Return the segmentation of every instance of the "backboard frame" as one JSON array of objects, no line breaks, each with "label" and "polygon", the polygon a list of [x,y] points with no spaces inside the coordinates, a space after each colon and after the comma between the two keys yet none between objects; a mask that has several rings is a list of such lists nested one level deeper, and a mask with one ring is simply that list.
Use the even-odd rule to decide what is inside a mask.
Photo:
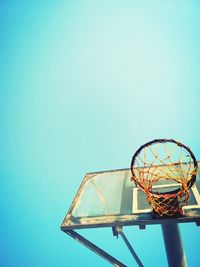
[{"label": "backboard frame", "polygon": [[[105,175],[120,172],[126,172],[130,171],[129,168],[122,169],[107,171],[87,173],[84,178],[74,199],[63,221],[61,226],[61,230],[66,231],[64,230],[82,229],[86,228],[109,227],[123,226],[136,225],[142,226],[154,224],[176,223],[180,223],[195,222],[198,224],[200,223],[200,211],[195,213],[195,209],[193,206],[193,210],[192,214],[188,213],[187,212],[187,216],[182,216],[174,218],[172,217],[168,218],[164,218],[160,217],[155,219],[150,212],[135,214],[115,215],[117,214],[102,216],[96,216],[75,218],[72,213],[82,193],[83,193],[84,187],[89,180],[97,175],[101,174]],[[189,209],[186,206],[185,210]],[[198,163],[200,166],[200,161]],[[134,190],[134,185],[133,188]]]}]

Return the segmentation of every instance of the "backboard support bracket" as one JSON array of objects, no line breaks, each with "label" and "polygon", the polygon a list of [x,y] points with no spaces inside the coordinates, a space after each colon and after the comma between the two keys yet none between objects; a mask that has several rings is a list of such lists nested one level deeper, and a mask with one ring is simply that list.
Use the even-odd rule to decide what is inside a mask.
[{"label": "backboard support bracket", "polygon": [[109,254],[99,247],[94,244],[84,237],[76,232],[77,231],[71,230],[65,230],[64,232],[74,239],[79,242],[86,247],[98,255],[106,260],[112,264],[117,267],[127,267],[127,266]]},{"label": "backboard support bracket", "polygon": [[140,223],[139,228],[141,230],[145,230],[146,229],[146,225],[141,225]]},{"label": "backboard support bracket", "polygon": [[[77,241],[95,253],[106,260],[112,264],[117,267],[127,267],[127,266],[112,256],[96,245],[75,231],[73,230],[65,230],[64,232]],[[122,239],[126,245],[132,255],[137,263],[139,267],[144,267],[138,256],[133,248],[127,238],[123,232],[122,226],[114,226],[116,227],[112,227],[113,233],[113,235],[118,237],[119,234],[122,238]]]},{"label": "backboard support bracket", "polygon": [[200,220],[196,222],[196,226],[200,226]]},{"label": "backboard support bracket", "polygon": [[118,228],[119,227],[115,226],[113,227],[112,228],[113,236],[116,236],[118,240],[119,233]]}]

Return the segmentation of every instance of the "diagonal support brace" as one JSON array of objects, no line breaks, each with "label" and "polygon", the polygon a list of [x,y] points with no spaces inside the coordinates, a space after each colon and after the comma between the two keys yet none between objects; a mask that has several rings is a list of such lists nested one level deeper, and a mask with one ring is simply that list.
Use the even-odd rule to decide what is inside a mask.
[{"label": "diagonal support brace", "polygon": [[65,230],[64,232],[73,238],[77,241],[81,243],[81,244],[85,246],[92,251],[106,260],[112,264],[117,267],[128,267],[122,263],[115,258],[113,257],[102,249],[79,234],[73,230]]},{"label": "diagonal support brace", "polygon": [[120,235],[128,248],[130,252],[134,258],[137,263],[139,267],[144,267],[144,266],[140,260],[138,256],[131,245],[127,238],[123,232],[122,227],[114,227],[113,232],[114,235],[118,237],[118,235]]}]

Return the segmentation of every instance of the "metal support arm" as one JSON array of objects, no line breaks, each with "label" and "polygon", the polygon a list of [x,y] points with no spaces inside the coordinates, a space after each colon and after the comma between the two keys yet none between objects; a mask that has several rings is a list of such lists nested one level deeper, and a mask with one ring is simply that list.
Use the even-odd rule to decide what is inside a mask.
[{"label": "metal support arm", "polygon": [[128,267],[122,263],[115,258],[113,257],[102,249],[79,234],[73,230],[67,230],[64,232],[73,238],[77,241],[79,241],[82,245],[86,246],[86,247],[94,252],[98,255],[100,256],[112,264],[117,267]]},{"label": "metal support arm", "polygon": [[113,227],[113,235],[118,237],[118,235],[120,235],[128,248],[130,252],[134,258],[137,263],[139,267],[144,267],[144,266],[140,260],[138,256],[133,248],[127,238],[123,232],[122,227]]}]

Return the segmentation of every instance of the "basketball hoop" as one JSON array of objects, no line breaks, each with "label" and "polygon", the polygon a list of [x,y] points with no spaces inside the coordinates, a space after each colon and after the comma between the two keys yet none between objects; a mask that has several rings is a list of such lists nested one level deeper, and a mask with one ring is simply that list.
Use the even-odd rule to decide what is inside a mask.
[{"label": "basketball hoop", "polygon": [[[132,176],[131,180],[133,180],[138,187],[146,194],[146,198],[156,214],[160,216],[171,216],[183,214],[182,207],[187,205],[190,196],[189,189],[195,183],[198,165],[195,157],[190,148],[179,142],[172,139],[156,139],[143,145],[136,151],[132,159],[131,166]],[[164,188],[159,186],[163,181],[164,179],[169,186],[170,187],[165,186]],[[169,190],[172,184],[174,185],[174,190]]]}]

